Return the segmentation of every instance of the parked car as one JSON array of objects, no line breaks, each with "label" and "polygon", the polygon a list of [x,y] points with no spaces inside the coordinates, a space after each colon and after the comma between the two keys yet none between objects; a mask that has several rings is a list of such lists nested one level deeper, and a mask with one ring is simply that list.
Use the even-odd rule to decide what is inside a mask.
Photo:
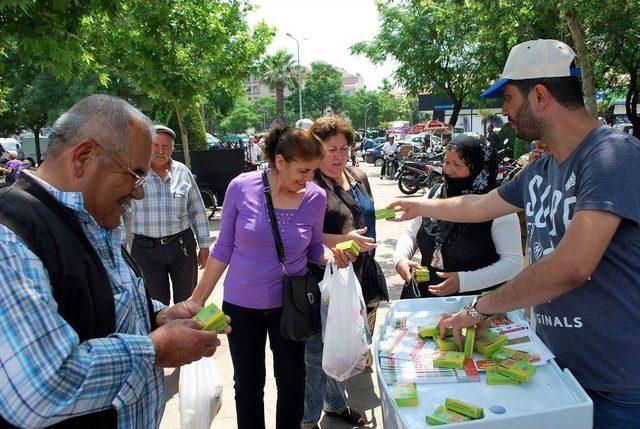
[{"label": "parked car", "polygon": [[[380,166],[381,167],[384,160],[382,153],[382,147],[384,143],[376,145],[372,148],[365,151],[364,160],[368,163],[372,163],[376,166]],[[402,154],[398,157],[401,159],[404,159],[408,153],[416,152],[418,149],[415,145],[411,144],[400,144],[398,148],[398,154]]]},{"label": "parked car", "polygon": [[22,146],[20,142],[14,138],[8,137],[10,138],[0,138],[0,151],[2,157],[8,157],[8,152],[11,151],[16,152],[18,159],[24,159],[25,155]]},{"label": "parked car", "polygon": [[373,148],[368,149],[365,151],[364,160],[368,163],[372,163],[377,166],[382,166],[383,160],[382,150],[381,150],[384,143],[380,143],[373,146]]}]

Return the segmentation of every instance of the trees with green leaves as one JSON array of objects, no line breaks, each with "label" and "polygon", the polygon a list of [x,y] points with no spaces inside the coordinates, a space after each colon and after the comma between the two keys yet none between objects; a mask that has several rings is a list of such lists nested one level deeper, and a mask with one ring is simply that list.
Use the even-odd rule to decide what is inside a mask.
[{"label": "trees with green leaves", "polygon": [[259,69],[260,78],[261,82],[267,84],[269,88],[275,90],[276,96],[276,123],[281,124],[285,124],[284,104],[284,94],[285,88],[293,89],[297,87],[297,69],[294,63],[292,54],[284,50],[279,50],[272,55],[269,55],[262,59]]},{"label": "trees with green leaves", "polygon": [[251,73],[255,59],[263,53],[273,34],[272,30],[264,24],[259,24],[250,32],[244,17],[251,6],[244,0],[211,0],[204,2],[196,0],[160,0],[152,2],[127,1],[123,0],[115,16],[100,14],[89,18],[90,40],[107,71],[114,70],[130,79],[146,94],[174,108],[177,116],[185,155],[185,163],[190,167],[189,138],[185,122],[185,111],[203,102],[207,89],[222,81],[242,81]]},{"label": "trees with green leaves", "polygon": [[[455,124],[464,100],[471,95],[479,94],[489,80],[495,77],[499,72],[497,64],[484,61],[489,48],[478,39],[481,28],[477,7],[470,7],[469,2],[447,1],[401,1],[379,2],[377,4],[382,23],[380,31],[372,42],[359,42],[351,48],[354,53],[365,55],[375,63],[380,63],[389,58],[395,59],[399,64],[394,76],[410,93],[417,94],[423,92],[446,95],[455,104],[450,123]],[[495,51],[495,39],[490,47]]]},{"label": "trees with green leaves", "polygon": [[602,0],[585,0],[579,3],[579,12],[583,18],[586,44],[591,53],[597,53],[594,57],[594,65],[596,80],[600,86],[614,91],[621,90],[625,93],[626,114],[633,126],[635,137],[640,138],[640,116],[637,110],[637,106],[640,101],[640,3],[635,0],[622,0],[615,2],[609,2]]},{"label": "trees with green leaves", "polygon": [[220,129],[226,133],[244,133],[249,128],[257,128],[254,126],[261,123],[261,114],[254,108],[254,104],[245,98],[240,98],[236,103],[233,109],[220,124]]},{"label": "trees with green leaves", "polygon": [[322,61],[316,61],[311,64],[309,70],[306,74],[303,92],[304,110],[307,117],[316,118],[322,116],[329,111],[336,113],[342,110],[342,73],[330,64]]}]

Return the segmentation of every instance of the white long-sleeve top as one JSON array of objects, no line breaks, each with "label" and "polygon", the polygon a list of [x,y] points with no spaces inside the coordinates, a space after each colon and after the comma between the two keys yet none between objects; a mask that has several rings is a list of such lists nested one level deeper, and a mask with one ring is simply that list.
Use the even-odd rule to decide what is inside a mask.
[{"label": "white long-sleeve top", "polygon": [[[460,292],[468,292],[483,289],[511,279],[521,271],[523,263],[519,220],[516,214],[509,214],[493,220],[491,234],[499,260],[492,264],[476,270],[470,271],[458,272],[460,285]],[[395,265],[402,260],[411,260],[418,248],[417,243],[417,234],[422,224],[422,217],[418,217],[411,222],[409,226],[398,239],[395,248],[393,259]]]}]

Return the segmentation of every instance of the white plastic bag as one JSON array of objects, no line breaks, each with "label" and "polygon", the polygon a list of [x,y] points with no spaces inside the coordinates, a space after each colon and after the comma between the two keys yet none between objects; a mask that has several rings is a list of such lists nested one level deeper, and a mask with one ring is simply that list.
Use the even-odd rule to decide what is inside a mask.
[{"label": "white plastic bag", "polygon": [[327,375],[339,381],[343,381],[363,371],[365,367],[368,352],[366,318],[366,306],[363,299],[360,285],[355,275],[352,264],[345,269],[334,269],[330,284],[330,303],[328,311],[325,331],[322,364],[322,368]]},{"label": "white plastic bag", "polygon": [[325,332],[326,322],[330,300],[330,291],[332,279],[335,271],[337,273],[337,268],[333,262],[333,259],[326,265],[323,278],[318,284],[321,295],[321,300],[320,309],[321,319],[322,335],[323,341],[325,336]]},{"label": "white plastic bag", "polygon": [[205,357],[180,368],[179,383],[179,404],[181,429],[209,429],[214,418],[220,410],[222,403],[222,381],[214,357]]}]

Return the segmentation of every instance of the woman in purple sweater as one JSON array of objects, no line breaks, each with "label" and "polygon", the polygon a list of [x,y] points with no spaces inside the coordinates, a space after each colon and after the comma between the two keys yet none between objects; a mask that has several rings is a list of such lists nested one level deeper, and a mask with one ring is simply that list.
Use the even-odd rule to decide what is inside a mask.
[{"label": "woman in purple sweater", "polygon": [[[262,171],[240,174],[228,187],[223,206],[219,236],[212,249],[203,275],[194,292],[191,299],[203,305],[227,267],[228,271],[225,277],[223,311],[232,319],[232,331],[228,336],[234,371],[234,386],[238,429],[259,429],[265,427],[263,396],[265,377],[265,345],[267,333],[273,354],[274,370],[278,392],[276,416],[276,428],[281,429],[298,428],[303,414],[305,378],[305,342],[285,339],[278,333],[283,302],[282,273],[275,246],[263,191]],[[346,254],[335,249],[328,250],[323,244],[323,222],[327,199],[324,191],[311,181],[325,150],[322,143],[308,131],[278,127],[271,130],[265,140],[264,152],[272,167],[268,173],[275,213],[285,252],[286,271],[290,276],[305,275],[308,261],[325,265],[332,256],[338,266],[346,266],[350,260]]]}]

